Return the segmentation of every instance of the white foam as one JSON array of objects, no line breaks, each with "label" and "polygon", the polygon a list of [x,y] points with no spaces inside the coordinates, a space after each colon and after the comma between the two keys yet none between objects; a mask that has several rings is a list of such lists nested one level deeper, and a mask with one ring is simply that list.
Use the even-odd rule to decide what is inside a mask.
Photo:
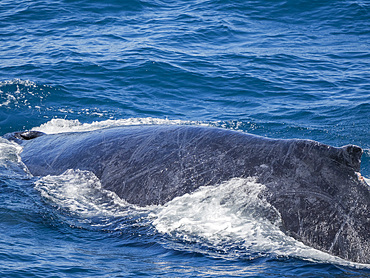
[{"label": "white foam", "polygon": [[[33,91],[37,88],[37,84],[31,81],[27,80],[13,79],[15,80],[8,80],[0,82],[0,91],[5,97],[2,103],[0,103],[0,107],[9,107],[7,108],[25,106],[31,108],[30,103],[29,97],[36,98],[40,101],[42,101],[47,93],[45,92],[42,93]],[[12,92],[2,92],[1,88],[5,86],[9,86],[10,85],[16,85],[16,90]]]},{"label": "white foam", "polygon": [[122,126],[141,125],[157,125],[161,124],[170,125],[186,124],[203,125],[208,125],[203,123],[194,121],[173,120],[156,118],[149,117],[147,118],[133,118],[113,120],[97,121],[90,123],[81,123],[79,120],[53,119],[39,126],[31,129],[43,132],[47,134],[53,134],[71,132],[82,132],[96,130],[106,128]]},{"label": "white foam", "polygon": [[116,194],[110,191],[102,189],[100,181],[92,172],[79,170],[68,170],[60,175],[49,175],[40,179],[36,182],[35,187],[41,194],[45,198],[51,202],[57,207],[76,215],[80,218],[86,218],[100,216],[123,216],[122,213],[124,212],[128,205],[125,201],[121,200]]},{"label": "white foam", "polygon": [[260,192],[264,190],[264,185],[258,183],[253,179],[233,179],[216,187],[203,187],[193,193],[176,198],[152,213],[153,224],[159,232],[189,243],[196,243],[224,254],[235,255],[235,245],[238,255],[261,254],[274,254],[278,256],[293,256],[309,260],[345,264],[349,264],[349,262],[312,248],[286,235],[280,230],[281,220],[278,211],[265,200],[259,197]]},{"label": "white foam", "polygon": [[16,78],[17,79],[1,81],[0,84],[0,89],[3,86],[16,84],[22,85],[26,87],[31,87],[35,88],[37,86],[35,82],[28,80],[23,80]]},{"label": "white foam", "polygon": [[19,172],[19,170],[24,174],[31,175],[28,170],[27,168],[21,160],[20,154],[22,150],[22,147],[14,142],[12,142],[0,137],[0,167],[4,170],[14,171],[14,175],[15,174]]},{"label": "white foam", "polygon": [[[230,122],[219,121],[211,122],[179,120],[173,120],[166,118],[165,119],[161,118],[145,117],[147,118],[136,118],[118,119],[112,120],[112,119],[100,121],[95,121],[91,123],[81,123],[78,119],[73,120],[69,120],[60,118],[55,118],[39,126],[31,128],[35,130],[43,132],[47,134],[53,134],[71,132],[82,132],[96,130],[106,128],[123,126],[142,125],[190,125],[211,126],[223,128],[243,132],[245,132],[240,129],[243,122],[236,121]],[[88,114],[90,109],[85,109],[84,113]],[[67,112],[73,114],[73,111],[69,111]],[[250,128],[253,129],[253,126]],[[91,113],[93,114],[97,112]]]}]

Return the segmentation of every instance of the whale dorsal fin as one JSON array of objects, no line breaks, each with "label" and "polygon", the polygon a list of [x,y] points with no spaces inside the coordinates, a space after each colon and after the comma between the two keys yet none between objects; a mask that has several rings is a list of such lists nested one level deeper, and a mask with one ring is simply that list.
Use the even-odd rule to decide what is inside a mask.
[{"label": "whale dorsal fin", "polygon": [[356,171],[358,172],[360,171],[361,157],[363,152],[362,148],[359,147],[355,145],[347,145],[340,148],[342,151],[341,159],[343,160],[345,164],[351,167]]}]

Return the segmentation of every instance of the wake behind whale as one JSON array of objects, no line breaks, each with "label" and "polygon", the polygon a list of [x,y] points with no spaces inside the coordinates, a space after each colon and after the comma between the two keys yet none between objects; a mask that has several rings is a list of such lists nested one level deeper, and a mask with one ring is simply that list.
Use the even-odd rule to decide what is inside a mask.
[{"label": "wake behind whale", "polygon": [[58,175],[69,169],[89,170],[99,178],[103,187],[114,192],[130,203],[142,206],[167,203],[177,197],[194,191],[201,186],[218,185],[233,178],[243,178],[256,177],[258,183],[264,184],[265,188],[258,196],[272,205],[279,213],[282,220],[281,231],[315,248],[355,262],[369,263],[370,195],[369,187],[358,174],[360,168],[361,148],[351,145],[340,148],[336,148],[308,140],[283,140],[269,139],[248,134],[215,128],[195,126],[174,126],[140,126],[111,128],[83,133],[71,133],[55,135],[43,135],[39,133],[15,133],[6,137],[16,139],[23,146],[22,159],[33,175]]}]

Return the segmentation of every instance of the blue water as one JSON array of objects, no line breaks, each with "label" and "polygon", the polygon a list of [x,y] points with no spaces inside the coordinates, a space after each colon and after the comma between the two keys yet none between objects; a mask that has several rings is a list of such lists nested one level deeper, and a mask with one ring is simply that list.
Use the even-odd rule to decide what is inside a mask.
[{"label": "blue water", "polygon": [[[288,0],[211,1],[113,0],[23,0],[17,1],[1,0],[0,8],[0,136],[8,132],[33,128],[49,132],[77,131],[114,125],[171,123],[204,124],[239,130],[273,138],[306,138],[337,146],[356,144],[364,149],[361,173],[370,178],[370,2],[363,0],[322,1]],[[250,220],[234,221],[232,203],[227,210],[196,196],[189,196],[165,207],[135,208],[99,188],[99,182],[87,173],[74,172],[64,176],[40,180],[29,175],[19,159],[20,149],[2,139],[0,148],[0,277],[134,277],[138,276],[191,277],[370,277],[370,267],[344,261],[305,247]],[[200,191],[201,196],[223,197],[225,191]],[[237,189],[238,185],[230,181],[226,188]],[[189,203],[202,210],[182,208]]]}]

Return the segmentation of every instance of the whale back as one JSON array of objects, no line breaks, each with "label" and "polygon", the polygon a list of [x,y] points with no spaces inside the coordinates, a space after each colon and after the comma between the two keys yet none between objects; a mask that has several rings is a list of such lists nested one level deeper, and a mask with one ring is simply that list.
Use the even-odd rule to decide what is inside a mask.
[{"label": "whale back", "polygon": [[113,128],[81,133],[69,133],[52,135],[32,134],[15,136],[23,144],[22,160],[34,176],[57,175],[69,169],[91,170],[101,181],[103,187],[114,192],[122,198],[133,204],[141,206],[163,204],[178,196],[194,191],[201,186],[216,185],[236,177],[256,177],[258,181],[266,186],[266,190],[259,195],[269,201],[280,213],[282,220],[282,231],[308,245],[352,261],[370,263],[370,188],[359,175],[362,149],[353,145],[337,148],[309,140],[290,139],[286,140],[270,139],[240,132],[216,128],[197,126],[138,126]]}]

